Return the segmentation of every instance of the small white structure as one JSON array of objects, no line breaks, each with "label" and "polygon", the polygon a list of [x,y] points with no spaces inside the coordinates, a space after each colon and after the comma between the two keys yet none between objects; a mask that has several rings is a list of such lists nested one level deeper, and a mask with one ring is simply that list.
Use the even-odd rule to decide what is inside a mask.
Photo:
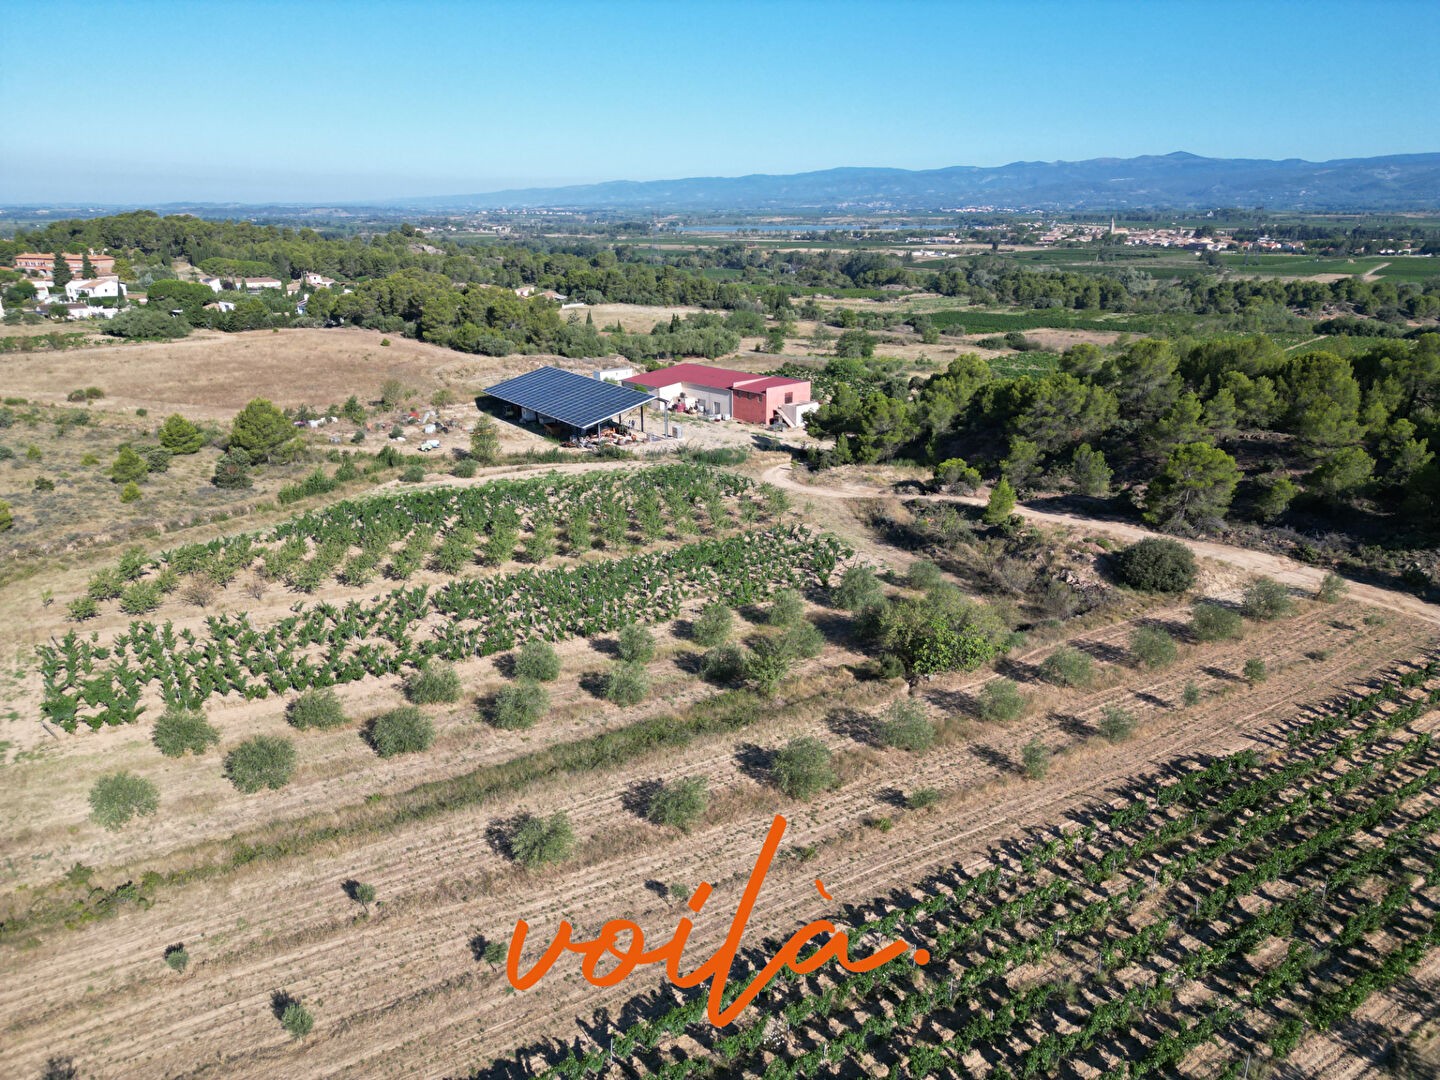
[{"label": "small white structure", "polygon": [[304,284],[313,288],[328,288],[336,284],[335,280],[324,276],[315,272],[306,272],[302,278]]},{"label": "small white structure", "polygon": [[65,293],[68,300],[76,302],[86,299],[117,298],[125,295],[125,288],[117,276],[113,275],[92,279],[79,279],[68,282],[65,286]]},{"label": "small white structure", "polygon": [[218,293],[223,291],[223,283],[221,279],[217,277],[207,276],[201,278],[200,283],[210,288],[213,292]]},{"label": "small white structure", "polygon": [[279,279],[271,277],[259,277],[255,278],[244,278],[240,283],[245,291],[254,294],[266,289],[281,289],[283,284]]},{"label": "small white structure", "polygon": [[623,366],[596,370],[590,377],[603,381],[619,383],[634,376],[635,372],[634,367]]}]

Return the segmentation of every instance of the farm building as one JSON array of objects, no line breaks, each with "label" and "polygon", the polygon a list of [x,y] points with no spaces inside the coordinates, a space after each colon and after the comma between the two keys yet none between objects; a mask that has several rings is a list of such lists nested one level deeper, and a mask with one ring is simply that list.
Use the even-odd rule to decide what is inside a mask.
[{"label": "farm building", "polygon": [[521,419],[569,429],[581,435],[595,430],[608,423],[620,424],[627,414],[640,408],[639,431],[644,431],[643,406],[655,400],[654,394],[624,387],[595,378],[551,367],[543,367],[487,388],[486,394],[517,409]]},{"label": "farm building", "polygon": [[763,375],[691,363],[684,363],[627,378],[623,385],[651,392],[678,411],[733,418],[745,422],[766,425],[778,422],[798,427],[804,414],[819,406],[811,401],[811,383],[807,380]]}]

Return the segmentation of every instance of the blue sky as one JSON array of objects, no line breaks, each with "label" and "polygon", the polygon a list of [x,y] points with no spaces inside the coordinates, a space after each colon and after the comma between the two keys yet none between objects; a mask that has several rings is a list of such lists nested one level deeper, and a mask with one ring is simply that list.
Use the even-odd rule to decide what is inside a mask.
[{"label": "blue sky", "polygon": [[0,202],[343,201],[594,181],[798,171],[853,164],[923,168],[1187,151],[1211,156],[1325,158],[1440,151],[1440,70],[1425,49],[1440,30],[1437,0],[1276,0],[923,2],[708,2],[704,0],[480,3],[300,2],[77,3],[0,0]]}]

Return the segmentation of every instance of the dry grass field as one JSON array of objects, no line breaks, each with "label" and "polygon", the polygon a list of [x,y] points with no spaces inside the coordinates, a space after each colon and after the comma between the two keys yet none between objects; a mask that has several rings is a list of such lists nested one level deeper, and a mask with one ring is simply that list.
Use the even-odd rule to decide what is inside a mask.
[{"label": "dry grass field", "polygon": [[[222,424],[256,394],[293,406],[373,398],[386,378],[399,378],[422,399],[442,387],[462,395],[552,358],[474,358],[362,331],[306,329],[8,357],[5,392],[45,403],[42,418],[0,432],[22,455],[0,465],[0,489],[37,548],[23,575],[0,590],[0,893],[0,1075],[30,1078],[73,1065],[85,1077],[452,1077],[537,1075],[569,1054],[586,1055],[680,1000],[649,975],[603,991],[585,983],[572,956],[534,989],[516,994],[489,953],[522,918],[546,939],[562,918],[591,936],[610,918],[634,919],[654,941],[669,936],[700,881],[716,890],[690,936],[688,968],[719,945],[773,814],[789,827],[746,935],[749,946],[825,917],[847,926],[943,893],[997,865],[1020,881],[1024,850],[1224,756],[1251,749],[1264,764],[1286,762],[1288,732],[1440,654],[1440,612],[1357,587],[1337,603],[1313,601],[1309,568],[1202,544],[1199,580],[1184,597],[1139,594],[1107,584],[1105,557],[1134,527],[1030,514],[1038,533],[1012,541],[975,529],[949,545],[921,539],[928,501],[899,494],[899,471],[848,469],[805,480],[791,473],[789,454],[759,451],[731,471],[736,492],[665,503],[664,523],[647,533],[638,501],[671,483],[647,461],[565,463],[546,478],[545,508],[513,494],[521,546],[488,563],[345,583],[333,572],[307,592],[257,558],[198,605],[177,589],[139,619],[206,642],[222,616],[278,633],[316,610],[365,612],[393,589],[425,590],[425,604],[453,582],[524,582],[506,603],[506,625],[525,633],[566,597],[543,576],[692,551],[696,544],[778,527],[832,534],[898,598],[921,596],[907,576],[923,559],[972,599],[1000,605],[1026,633],[1006,655],[973,669],[914,680],[882,675],[856,620],[818,580],[805,579],[803,617],[821,634],[813,655],[798,657],[771,695],[703,676],[694,625],[711,594],[691,584],[667,611],[667,588],[680,569],[636,571],[615,603],[656,636],[643,701],[617,705],[603,689],[622,647],[615,629],[556,635],[560,673],[533,728],[502,729],[486,719],[494,695],[516,683],[512,650],[459,658],[456,700],[420,705],[436,734],[427,750],[382,758],[364,737],[367,721],[406,702],[402,671],[340,681],[344,725],[301,732],[286,721],[293,690],[256,698],[216,691],[200,703],[220,742],[198,755],[163,757],[151,740],[164,705],[158,684],[145,685],[139,722],[68,733],[41,715],[47,689],[35,650],[72,630],[64,607],[137,536],[149,553],[273,526],[368,491],[417,520],[425,493],[483,492],[496,480],[547,476],[550,465],[511,465],[409,486],[378,476],[282,512],[270,502],[282,476],[230,497],[207,484],[217,451],[179,459],[123,510],[104,471],[120,442],[145,437],[168,411]],[[683,1028],[601,1069],[600,1075],[684,1074],[783,1075],[786,1062],[826,1048],[872,1016],[897,1017],[903,987],[785,1027],[756,1050],[731,1053],[720,1040],[772,1022],[809,983],[780,986],[733,1029]],[[1338,1027],[1305,1037],[1272,1076],[1372,1076],[1392,1042],[1429,1053],[1416,994],[1434,990],[1440,967],[1431,958]],[[1080,989],[1102,966],[1092,938],[1074,952],[1030,959],[989,986],[1032,987],[1049,978],[1075,983],[1071,1010],[961,1059],[971,1075],[1002,1076],[1050,1033],[1080,1030],[1086,1004],[1138,987],[1154,972],[1125,969]],[[957,1004],[816,1067],[820,1075],[922,1075],[912,1048],[952,1039],[962,1016]],[[1242,638],[1202,642],[1188,629],[1194,599],[1234,605],[1257,572],[1297,587],[1290,617],[1246,622]],[[292,739],[298,761],[286,785],[245,795],[226,778],[222,759],[240,742],[261,735]],[[91,819],[91,786],[119,769],[154,783],[159,809],[112,831]],[[782,794],[773,775],[776,750],[804,736],[830,751],[835,783],[809,800]],[[568,858],[527,870],[509,847],[521,819],[565,813],[576,837]],[[786,573],[779,560],[751,569],[756,599],[736,603],[731,639],[753,649],[778,636],[763,595]],[[1053,1075],[1093,1076],[1156,1045],[1158,1026],[1141,1025],[1075,1054]],[[645,818],[656,784],[703,780],[710,805],[689,833]],[[1437,714],[1427,711],[1355,751],[1376,775],[1434,764],[1432,748],[1377,764],[1401,740],[1435,732]],[[603,516],[583,485],[614,482],[632,512],[622,536],[575,543],[576,520]],[[884,744],[877,725],[898,701],[920,711],[935,733],[924,753]],[[118,656],[133,621],[110,599],[78,632]],[[86,384],[105,389],[91,423],[57,432],[53,408]],[[1234,1046],[1217,1038],[1175,1061],[1177,1074],[1214,1076]],[[985,720],[980,695],[1005,679],[1027,697],[1021,716]],[[1090,658],[1086,685],[1058,686],[1042,665],[1062,647]],[[1177,645],[1173,662],[1151,668],[1137,661],[1131,635],[1159,629]],[[1164,1008],[1196,1018],[1224,989],[1196,976]],[[314,1031],[294,1039],[279,1020],[291,999],[311,1010]],[[1251,908],[1284,902],[1303,886],[1281,879],[1244,901]],[[1089,599],[1065,605],[1030,582],[1038,569]],[[1188,922],[1172,944],[1210,946],[1221,931]],[[525,555],[542,519],[559,528],[557,548]],[[448,620],[427,608],[415,640],[440,640]],[[1416,677],[1381,709],[1396,709],[1440,680]],[[1008,592],[979,585],[1001,560],[1018,585]],[[53,467],[58,487],[36,500],[32,479]],[[1048,751],[1049,771],[1027,773],[1028,746]],[[645,330],[659,315],[634,309],[612,314]],[[1390,943],[1390,923],[1363,930],[1361,945]],[[1134,723],[1126,738],[1105,734],[1117,709]],[[1286,957],[1274,942],[1253,961],[1266,971]],[[311,532],[299,549],[318,560],[326,538]],[[1416,906],[1439,900],[1429,881],[1415,886]],[[373,902],[352,901],[353,882],[374,886]],[[174,971],[166,953],[183,944],[189,965]],[[1132,931],[1153,913],[1141,905],[1122,925]],[[507,449],[540,444],[516,428]],[[1116,880],[1144,886],[1149,867]],[[1427,788],[1409,822],[1436,800]],[[385,548],[392,561],[411,531]]]}]

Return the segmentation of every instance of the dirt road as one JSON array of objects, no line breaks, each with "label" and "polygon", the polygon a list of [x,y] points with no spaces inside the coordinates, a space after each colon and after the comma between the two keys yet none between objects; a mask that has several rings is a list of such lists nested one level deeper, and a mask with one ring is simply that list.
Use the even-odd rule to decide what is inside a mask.
[{"label": "dirt road", "polygon": [[[1225,563],[1248,572],[1267,575],[1293,587],[1313,590],[1318,587],[1326,571],[1282,556],[1210,541],[1168,536],[1133,524],[1037,509],[1017,504],[1014,511],[1024,519],[1038,524],[1061,525],[1131,543],[1149,537],[1164,537],[1185,544],[1198,556]],[[845,485],[831,486],[807,485],[795,479],[791,465],[778,465],[766,471],[762,478],[774,486],[811,497],[850,499],[885,497],[895,493],[882,489]],[[1358,600],[1401,612],[1440,625],[1440,608],[1409,594],[1351,581],[1350,592]],[[924,495],[906,497],[928,501],[955,502],[973,506],[985,506],[989,492],[970,496]]]}]

